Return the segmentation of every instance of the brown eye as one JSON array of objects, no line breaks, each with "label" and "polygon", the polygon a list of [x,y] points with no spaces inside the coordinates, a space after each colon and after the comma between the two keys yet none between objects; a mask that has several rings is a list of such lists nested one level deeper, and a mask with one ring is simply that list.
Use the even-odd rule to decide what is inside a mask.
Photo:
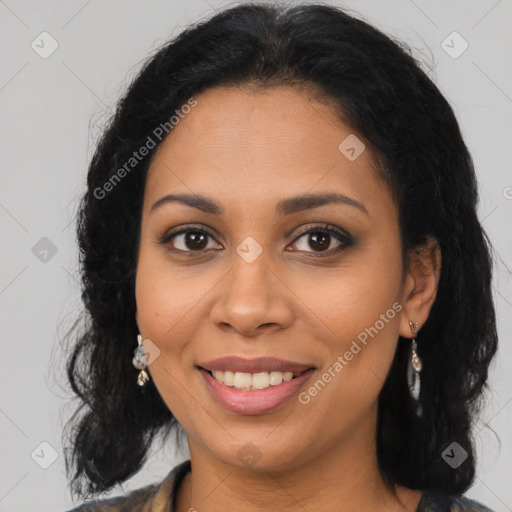
[{"label": "brown eye", "polygon": [[[353,244],[353,240],[350,236],[327,225],[312,228],[301,234],[292,244],[297,246],[299,251],[325,253],[334,253]],[[336,246],[336,240],[339,244]],[[312,251],[307,249],[313,249]]]},{"label": "brown eye", "polygon": [[189,231],[184,234],[184,238],[183,243],[185,247],[191,250],[201,250],[207,247],[208,239],[208,235],[200,232]]},{"label": "brown eye", "polygon": [[160,242],[165,245],[170,244],[176,251],[191,252],[198,252],[214,248],[216,246],[208,246],[210,239],[214,240],[212,235],[208,232],[202,229],[194,228],[189,228],[187,229],[183,229],[177,232],[165,235]]},{"label": "brown eye", "polygon": [[316,232],[308,234],[308,242],[312,248],[316,248],[321,251],[325,250],[329,247],[331,239],[331,235],[324,232]]}]

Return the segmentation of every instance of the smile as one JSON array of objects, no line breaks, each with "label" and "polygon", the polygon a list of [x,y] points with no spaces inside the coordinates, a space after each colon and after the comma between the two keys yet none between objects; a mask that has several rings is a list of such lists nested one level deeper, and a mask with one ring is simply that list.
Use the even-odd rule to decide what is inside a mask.
[{"label": "smile", "polygon": [[285,372],[276,371],[252,373],[224,371],[217,370],[209,373],[213,378],[229,387],[233,387],[240,390],[247,390],[266,389],[272,386],[276,386],[298,377],[301,373]]},{"label": "smile", "polygon": [[293,399],[305,384],[316,372],[316,368],[310,368],[296,376],[291,372],[261,372],[255,373],[220,371],[211,372],[202,368],[198,368],[209,392],[215,401],[225,409],[236,414],[251,415],[263,414],[276,410]]}]

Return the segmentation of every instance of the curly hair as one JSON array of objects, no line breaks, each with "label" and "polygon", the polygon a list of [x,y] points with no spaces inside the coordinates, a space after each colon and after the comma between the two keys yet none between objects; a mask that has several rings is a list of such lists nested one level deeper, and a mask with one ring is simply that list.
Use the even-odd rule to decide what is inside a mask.
[{"label": "curly hair", "polygon": [[[491,361],[498,347],[492,288],[492,246],[477,217],[478,192],[473,164],[452,108],[404,42],[397,41],[338,7],[316,4],[293,6],[248,3],[230,8],[189,27],[150,55],[124,94],[97,145],[88,170],[87,189],[80,202],[77,223],[85,328],[71,336],[73,345],[67,364],[67,379],[81,403],[67,424],[71,446],[65,458],[73,494],[83,497],[104,492],[138,472],[145,462],[155,435],[182,429],[151,381],[142,388],[134,385],[136,372],[131,363],[137,331],[135,293],[135,281],[145,179],[158,142],[115,186],[105,187],[155,131],[196,94],[214,86],[313,87],[332,105],[339,117],[369,144],[398,203],[400,230],[404,259],[432,235],[440,246],[443,264],[436,298],[429,317],[416,339],[424,364],[421,393],[422,417],[414,415],[406,384],[407,343],[399,343],[388,377],[379,396],[377,431],[377,459],[385,482],[415,489],[434,489],[452,494],[465,492],[474,480],[475,464],[471,427],[480,408]],[[440,457],[444,449],[455,440],[468,452],[468,460],[455,471]]]}]

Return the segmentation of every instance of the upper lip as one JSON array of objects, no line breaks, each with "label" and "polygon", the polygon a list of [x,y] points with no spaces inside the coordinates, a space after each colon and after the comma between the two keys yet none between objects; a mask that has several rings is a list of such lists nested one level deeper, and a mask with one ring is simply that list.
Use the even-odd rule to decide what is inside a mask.
[{"label": "upper lip", "polygon": [[198,366],[206,370],[213,371],[226,371],[252,373],[277,371],[284,372],[290,372],[299,374],[315,366],[308,364],[304,364],[297,362],[271,357],[260,357],[251,359],[247,359],[236,356],[226,356],[199,364]]}]

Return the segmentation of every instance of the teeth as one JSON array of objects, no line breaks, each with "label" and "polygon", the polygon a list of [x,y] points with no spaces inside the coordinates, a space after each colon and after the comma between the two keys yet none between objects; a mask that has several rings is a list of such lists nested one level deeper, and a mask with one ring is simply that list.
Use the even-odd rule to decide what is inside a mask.
[{"label": "teeth", "polygon": [[283,376],[282,372],[270,372],[269,375],[269,384],[272,385],[277,385],[281,384],[283,380]]},{"label": "teeth", "polygon": [[269,372],[249,373],[241,372],[219,371],[217,370],[212,372],[214,378],[228,386],[238,389],[252,390],[257,389],[265,389],[271,386],[279,385],[284,381],[288,381],[299,375],[291,372],[281,372],[277,371]]},{"label": "teeth", "polygon": [[[252,379],[250,376],[250,383],[251,383],[253,388],[258,389],[265,389],[269,387],[270,387],[270,377],[269,373],[265,372],[261,372],[253,374],[252,373]],[[249,376],[251,375],[251,374],[244,374]]]},{"label": "teeth", "polygon": [[234,387],[238,389],[248,389],[251,387],[252,375],[249,373],[245,373],[235,372],[234,377]]}]

